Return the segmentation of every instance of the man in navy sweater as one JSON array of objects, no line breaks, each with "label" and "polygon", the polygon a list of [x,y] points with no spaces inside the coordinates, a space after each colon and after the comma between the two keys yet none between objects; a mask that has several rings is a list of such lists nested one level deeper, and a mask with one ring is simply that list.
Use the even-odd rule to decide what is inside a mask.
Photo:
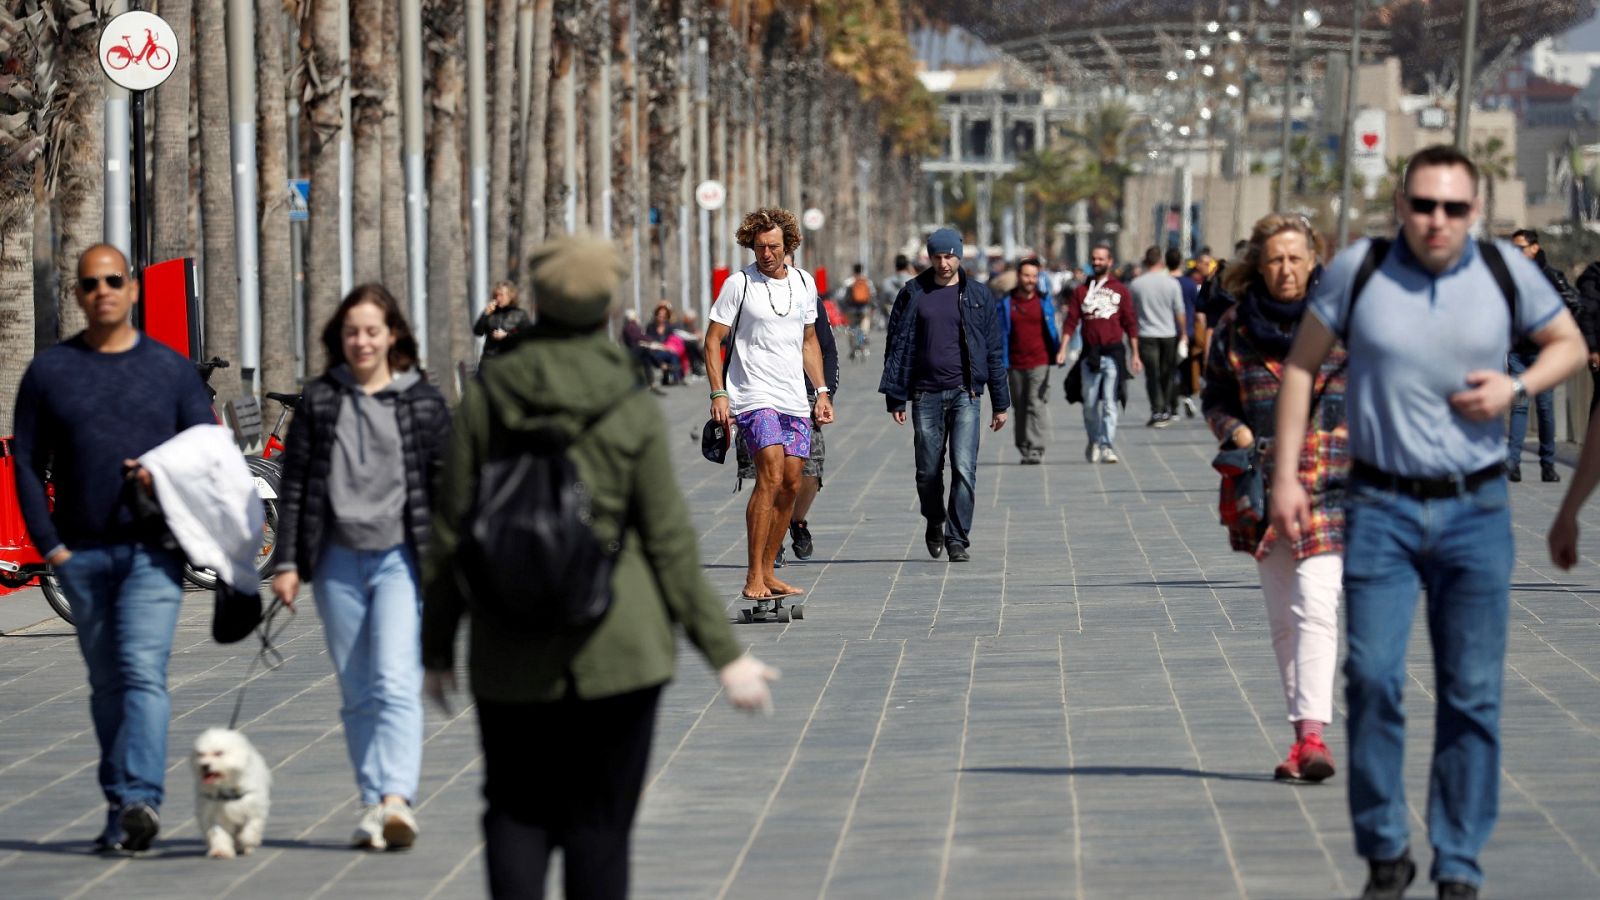
[{"label": "man in navy sweater", "polygon": [[[88,248],[79,259],[76,297],[88,320],[87,330],[35,356],[21,381],[16,402],[14,447],[18,497],[30,535],[54,569],[70,602],[91,688],[91,714],[102,757],[97,775],[109,806],[105,828],[94,844],[102,851],[145,851],[159,830],[170,706],[165,675],[181,603],[181,555],[156,545],[127,502],[125,470],[136,458],[190,426],[215,422],[208,395],[193,366],[178,354],[139,334],[128,319],[139,292],[120,250],[103,244]],[[55,507],[50,511],[43,473],[48,465],[53,473]]]}]

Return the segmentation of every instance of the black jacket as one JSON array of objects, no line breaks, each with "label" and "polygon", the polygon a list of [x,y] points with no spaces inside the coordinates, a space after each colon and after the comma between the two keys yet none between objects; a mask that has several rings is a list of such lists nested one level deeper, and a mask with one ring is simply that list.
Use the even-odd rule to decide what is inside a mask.
[{"label": "black jacket", "polygon": [[[282,481],[278,503],[278,568],[285,569],[292,564],[304,581],[313,578],[326,535],[329,474],[343,389],[326,373],[306,385],[285,440]],[[408,546],[420,561],[426,547],[431,521],[433,487],[450,430],[450,411],[438,389],[425,380],[419,381],[398,398],[395,407],[403,448],[407,498],[404,512]]]},{"label": "black jacket", "polygon": [[1576,292],[1578,298],[1575,316],[1591,353],[1600,351],[1600,260],[1588,265],[1578,278]]},{"label": "black jacket", "polygon": [[[995,413],[1007,411],[1011,404],[1004,348],[995,299],[985,285],[969,280],[965,269],[958,271],[961,346],[966,391],[981,395],[986,385],[992,393],[992,408]],[[884,368],[878,391],[885,395],[888,412],[903,411],[909,399],[915,370],[917,306],[923,296],[936,288],[931,267],[904,285],[897,297],[891,312],[884,355]]]},{"label": "black jacket", "polygon": [[[530,321],[526,311],[519,307],[514,306],[483,312],[474,325],[474,334],[485,337],[483,357],[491,357],[500,351],[505,343],[510,340],[518,331],[527,327]],[[507,337],[497,340],[491,336],[494,330],[504,330]]]},{"label": "black jacket", "polygon": [[[1540,249],[1534,261],[1579,324],[1588,346],[1593,351],[1596,345],[1592,334],[1593,322],[1586,322],[1585,304],[1563,273],[1557,268],[1549,264],[1544,251]],[[1520,353],[1538,353],[1538,344],[1527,338],[1523,338],[1516,343],[1514,351]]]}]

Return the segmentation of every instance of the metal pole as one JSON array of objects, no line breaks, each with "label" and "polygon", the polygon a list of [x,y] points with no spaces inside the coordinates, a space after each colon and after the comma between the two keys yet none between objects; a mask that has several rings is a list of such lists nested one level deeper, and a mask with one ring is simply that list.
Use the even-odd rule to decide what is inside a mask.
[{"label": "metal pole", "polygon": [[[469,175],[469,195],[471,256],[469,307],[473,322],[487,304],[489,267],[488,196],[489,162],[486,87],[486,19],[485,0],[466,0],[466,61]],[[510,36],[502,35],[497,39],[504,41]]]},{"label": "metal pole", "polygon": [[407,268],[411,320],[415,326],[420,366],[426,367],[428,359],[427,314],[427,251],[426,186],[424,166],[421,0],[400,0],[401,83],[402,121],[408,253]]},{"label": "metal pole", "polygon": [[[132,164],[133,182],[133,210],[131,228],[132,250],[131,264],[136,279],[142,279],[143,270],[149,261],[150,201],[146,167],[146,144],[145,103],[147,91],[131,91]],[[142,321],[142,304],[136,314]]]},{"label": "metal pole", "polygon": [[[292,300],[291,317],[294,336],[296,379],[304,379],[308,373],[307,337],[305,328],[306,312],[304,249],[306,223],[292,220],[290,224],[291,242]],[[291,97],[288,103],[286,123],[288,149],[287,154],[287,169],[290,179],[299,179],[301,175],[299,131],[300,107],[299,102]],[[293,18],[285,15],[286,24],[297,33],[298,29]]]},{"label": "metal pole", "polygon": [[1290,13],[1290,33],[1285,78],[1280,147],[1280,169],[1277,190],[1276,207],[1279,212],[1288,209],[1289,189],[1290,145],[1291,125],[1301,10],[1301,0],[1293,0]]},{"label": "metal pole", "polygon": [[257,100],[255,40],[256,23],[253,0],[228,0],[225,37],[229,72],[229,109],[238,291],[240,374],[248,392],[254,393],[260,366],[259,236],[258,229],[256,127]]},{"label": "metal pole", "polygon": [[634,193],[634,223],[631,235],[633,308],[637,316],[642,316],[643,284],[643,234],[650,225],[651,200],[646,167],[641,159],[640,130],[644,124],[643,112],[645,104],[641,94],[637,54],[639,37],[637,0],[628,0],[628,32],[627,39],[630,80],[630,92],[633,99],[631,109],[629,162],[633,180],[631,187]]},{"label": "metal pole", "polygon": [[693,147],[689,137],[690,121],[689,86],[691,58],[690,20],[686,17],[679,19],[681,45],[677,75],[678,147],[681,170],[678,213],[678,227],[680,294],[680,309],[690,309],[693,275],[690,246],[691,215],[689,205],[693,187],[689,182],[689,171],[692,161]]},{"label": "metal pole", "polygon": [[[107,81],[104,108],[104,185],[103,240],[119,249],[127,259],[131,259],[129,111],[129,91]],[[113,17],[127,10],[127,0],[117,0],[110,7],[109,15]]]},{"label": "metal pole", "polygon": [[1341,143],[1342,171],[1340,219],[1337,231],[1337,249],[1341,249],[1349,243],[1350,221],[1350,206],[1353,194],[1353,160],[1354,126],[1359,80],[1361,33],[1364,10],[1364,0],[1358,0],[1353,5],[1353,21]]},{"label": "metal pole", "polygon": [[1462,37],[1462,52],[1460,64],[1460,78],[1457,93],[1457,109],[1455,142],[1457,149],[1467,152],[1470,145],[1470,107],[1473,95],[1473,84],[1476,55],[1476,36],[1479,0],[1466,0],[1464,8],[1464,19]]},{"label": "metal pole", "polygon": [[340,103],[341,121],[338,133],[339,175],[338,193],[339,221],[338,237],[339,243],[341,296],[347,294],[354,287],[353,180],[354,159],[353,154],[351,95],[351,61],[349,0],[339,0],[339,72],[341,79]]},{"label": "metal pole", "polygon": [[[702,36],[695,43],[694,100],[696,117],[697,167],[697,184],[709,180],[709,148],[708,41]],[[710,212],[701,205],[698,222],[699,269],[694,278],[700,289],[700,322],[709,322],[711,269],[710,228]]]}]

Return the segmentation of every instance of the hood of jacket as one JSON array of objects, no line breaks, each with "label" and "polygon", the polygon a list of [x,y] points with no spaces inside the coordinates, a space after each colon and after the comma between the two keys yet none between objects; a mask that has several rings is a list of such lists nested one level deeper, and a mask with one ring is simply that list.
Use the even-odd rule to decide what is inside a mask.
[{"label": "hood of jacket", "polygon": [[554,426],[575,435],[585,423],[614,405],[645,381],[632,354],[607,337],[605,330],[577,332],[543,321],[526,331],[515,347],[485,362],[478,374],[494,418],[512,431],[534,431]]}]

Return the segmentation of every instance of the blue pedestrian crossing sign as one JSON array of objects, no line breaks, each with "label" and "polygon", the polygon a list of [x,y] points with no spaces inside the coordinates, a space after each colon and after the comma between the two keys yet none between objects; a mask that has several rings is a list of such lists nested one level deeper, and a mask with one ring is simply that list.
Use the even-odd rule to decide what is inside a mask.
[{"label": "blue pedestrian crossing sign", "polygon": [[309,178],[292,178],[288,180],[289,196],[289,222],[303,222],[309,220],[309,199],[310,189]]}]

